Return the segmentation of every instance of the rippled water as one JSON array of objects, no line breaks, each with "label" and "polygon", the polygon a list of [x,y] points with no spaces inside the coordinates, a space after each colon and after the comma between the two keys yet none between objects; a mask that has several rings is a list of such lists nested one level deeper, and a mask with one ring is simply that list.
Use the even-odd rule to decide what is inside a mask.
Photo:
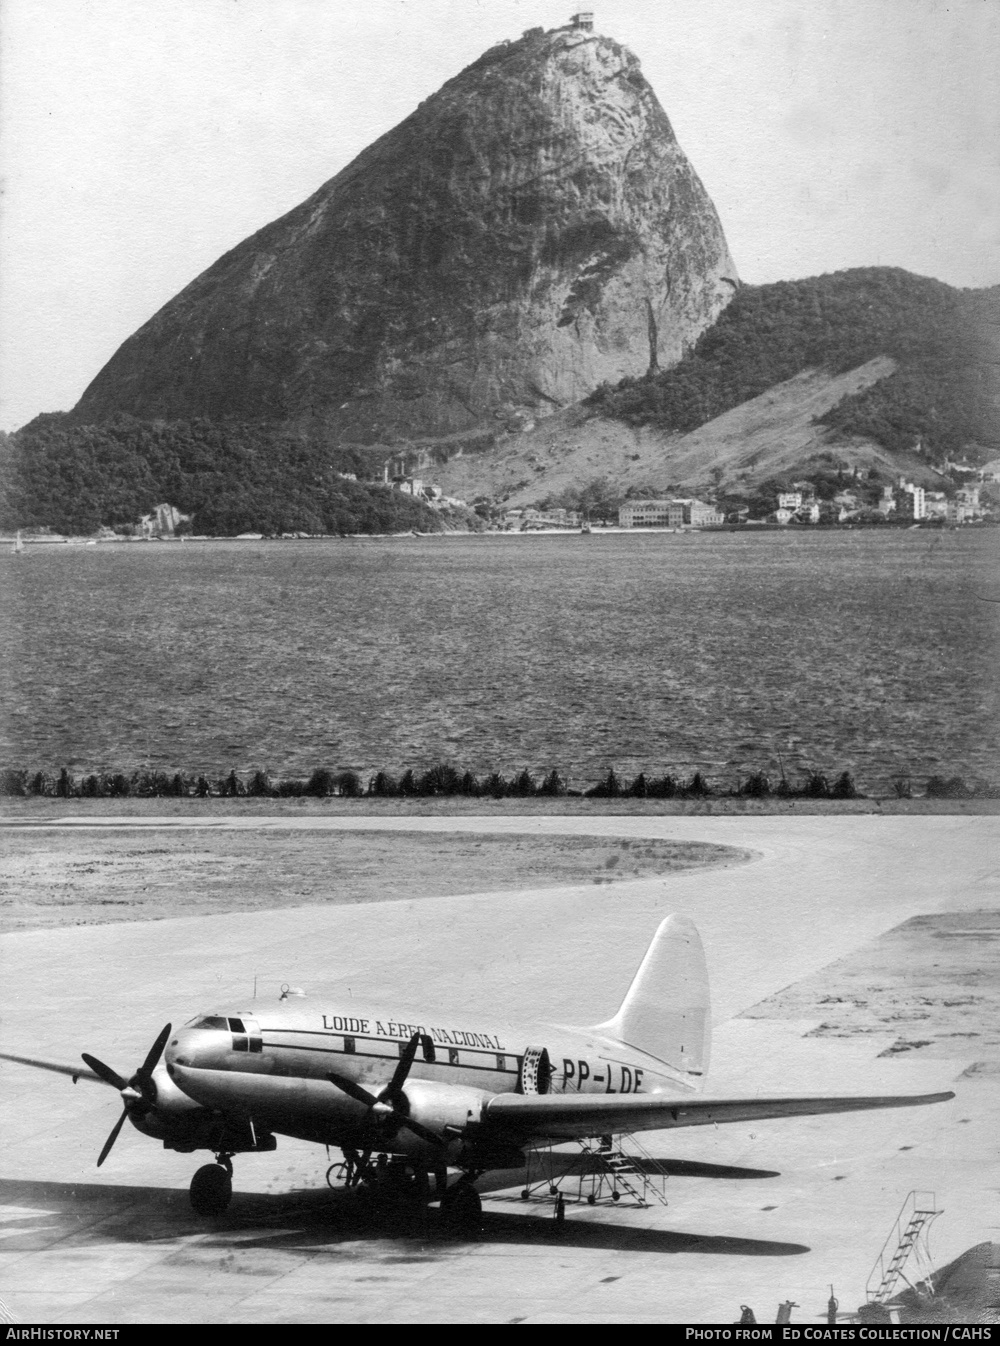
[{"label": "rippled water", "polygon": [[319,542],[150,544],[32,547],[23,558],[0,557],[4,628],[0,760],[7,764],[81,771],[142,766],[212,772],[265,766],[275,775],[303,775],[315,767],[400,770],[446,760],[478,771],[559,768],[576,784],[592,783],[612,765],[621,773],[704,770],[726,785],[742,770],[787,768],[851,769],[865,788],[886,787],[894,775],[960,774],[970,780],[998,780],[998,614],[997,532],[881,532],[344,539]]}]

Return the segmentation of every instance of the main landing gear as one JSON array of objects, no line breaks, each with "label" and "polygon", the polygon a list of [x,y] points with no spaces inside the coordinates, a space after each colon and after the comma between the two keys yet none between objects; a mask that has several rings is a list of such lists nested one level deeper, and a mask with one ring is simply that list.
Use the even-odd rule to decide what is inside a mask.
[{"label": "main landing gear", "polygon": [[204,1165],[196,1171],[192,1178],[189,1191],[191,1206],[197,1214],[205,1216],[221,1215],[229,1206],[232,1196],[232,1163],[230,1154],[222,1153],[218,1155],[216,1163]]},{"label": "main landing gear", "polygon": [[464,1177],[459,1181],[447,1189],[441,1198],[440,1209],[445,1226],[448,1232],[459,1237],[476,1238],[482,1231],[482,1203],[479,1195],[473,1186],[470,1178]]}]

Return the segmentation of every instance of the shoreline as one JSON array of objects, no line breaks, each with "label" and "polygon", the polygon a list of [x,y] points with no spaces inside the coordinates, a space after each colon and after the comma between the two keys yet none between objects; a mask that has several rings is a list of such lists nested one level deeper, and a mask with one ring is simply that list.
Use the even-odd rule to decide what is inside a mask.
[{"label": "shoreline", "polygon": [[[428,532],[411,530],[389,533],[313,534],[295,535],[191,535],[143,537],[82,535],[21,536],[22,547],[129,545],[156,543],[189,545],[193,543],[303,543],[361,540],[473,538],[580,537],[710,534],[737,534],[750,536],[778,533],[794,535],[865,533],[934,532],[978,531],[992,527],[1000,527],[1000,521],[979,520],[953,525],[937,521],[914,521],[883,523],[801,524],[797,525],[760,522],[751,523],[669,527],[624,527],[612,524],[594,526],[588,532],[576,527],[516,529],[447,530]],[[15,546],[16,535],[0,535],[0,548]]]},{"label": "shoreline", "polygon": [[334,817],[338,818],[477,817],[523,817],[533,819],[568,816],[675,817],[733,816],[738,817],[852,816],[1000,816],[1000,799],[927,799],[871,798],[844,800],[719,797],[699,800],[588,799],[576,797],[469,799],[454,796],[410,799],[390,798],[295,797],[175,798],[159,796],[145,798],[125,797],[87,798],[5,797],[0,808],[0,828],[114,826],[118,820],[145,819],[154,827],[158,819],[178,820],[163,825],[209,826],[214,818],[240,817],[249,821],[270,818]]}]

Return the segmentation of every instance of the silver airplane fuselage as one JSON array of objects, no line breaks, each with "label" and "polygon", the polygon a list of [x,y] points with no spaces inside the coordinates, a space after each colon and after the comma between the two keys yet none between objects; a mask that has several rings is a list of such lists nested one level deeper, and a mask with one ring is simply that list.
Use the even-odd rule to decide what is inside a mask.
[{"label": "silver airplane fuselage", "polygon": [[[276,1005],[200,1015],[180,1029],[168,1043],[160,1072],[194,1104],[230,1117],[244,1115],[256,1131],[360,1149],[381,1148],[428,1159],[430,1146],[415,1133],[380,1116],[331,1082],[331,1073],[347,1079],[376,1095],[388,1084],[409,1041],[418,1033],[421,1041],[404,1087],[406,1114],[448,1140],[449,1158],[456,1160],[481,1114],[487,1099],[509,1093],[598,1094],[672,1093],[688,1098],[699,1082],[688,1073],[592,1030],[550,1025],[521,1028],[467,1023],[439,1013],[387,1012],[380,1007],[316,1008],[289,999]],[[157,1118],[136,1119],[140,1129],[156,1135]]]}]

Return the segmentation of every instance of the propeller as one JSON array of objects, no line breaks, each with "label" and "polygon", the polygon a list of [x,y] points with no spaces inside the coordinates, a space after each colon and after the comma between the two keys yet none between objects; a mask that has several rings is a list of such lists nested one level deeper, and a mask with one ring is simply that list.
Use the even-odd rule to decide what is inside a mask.
[{"label": "propeller", "polygon": [[446,1143],[442,1137],[409,1116],[409,1103],[403,1088],[413,1063],[422,1035],[416,1032],[409,1040],[400,1055],[399,1061],[389,1083],[378,1095],[374,1095],[351,1079],[340,1074],[330,1073],[327,1078],[343,1092],[367,1106],[371,1114],[385,1122],[391,1121],[394,1125],[392,1135],[402,1125],[428,1143],[438,1148],[444,1148]]},{"label": "propeller", "polygon": [[124,1103],[124,1109],[108,1137],[97,1161],[97,1168],[102,1165],[115,1143],[126,1119],[132,1112],[141,1117],[155,1105],[157,1096],[156,1085],[152,1077],[172,1030],[172,1025],[168,1023],[163,1029],[148,1052],[142,1064],[127,1081],[109,1066],[88,1053],[82,1053],[82,1059],[99,1078],[119,1091]]}]

